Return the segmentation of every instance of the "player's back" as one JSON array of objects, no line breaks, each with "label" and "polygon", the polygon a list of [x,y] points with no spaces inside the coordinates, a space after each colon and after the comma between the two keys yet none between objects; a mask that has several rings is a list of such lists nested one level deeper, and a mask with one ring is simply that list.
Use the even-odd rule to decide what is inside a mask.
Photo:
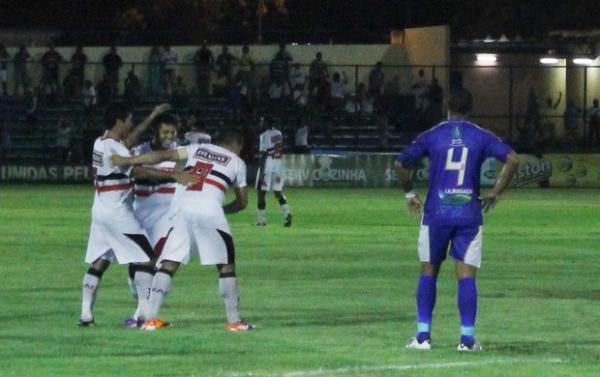
[{"label": "player's back", "polygon": [[221,206],[226,192],[230,186],[239,187],[244,187],[246,184],[246,168],[245,164],[236,154],[229,150],[220,146],[212,144],[192,144],[186,147],[188,157],[185,166],[185,170],[197,175],[200,177],[199,182],[187,188],[186,192],[180,197],[184,210],[187,203],[197,203],[201,202],[204,204],[211,203],[215,205]]},{"label": "player's back", "polygon": [[111,158],[112,154],[118,154],[124,156],[129,156],[129,151],[120,141],[104,136],[96,139],[93,149],[93,159],[94,181],[96,189],[94,204],[95,209],[100,207],[111,208],[126,207],[131,209],[132,197],[132,181],[130,175],[131,171],[131,167],[120,167],[112,165]]},{"label": "player's back", "polygon": [[442,123],[418,137],[416,141],[423,150],[423,154],[429,157],[430,170],[429,177],[429,190],[424,210],[424,224],[439,223],[457,225],[476,225],[482,223],[480,195],[480,184],[481,166],[486,158],[493,157],[503,161],[512,150],[489,131],[485,130],[470,122],[463,120],[452,120]]}]

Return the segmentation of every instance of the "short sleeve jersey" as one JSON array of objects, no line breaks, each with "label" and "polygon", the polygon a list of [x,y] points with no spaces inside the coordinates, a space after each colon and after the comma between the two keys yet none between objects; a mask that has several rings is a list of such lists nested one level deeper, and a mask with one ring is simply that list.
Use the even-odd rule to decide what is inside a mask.
[{"label": "short sleeve jersey", "polygon": [[113,166],[111,162],[112,155],[117,154],[126,157],[131,156],[128,149],[118,140],[106,137],[106,133],[103,137],[96,139],[93,149],[93,161],[94,179],[96,191],[94,206],[101,205],[109,207],[119,207],[125,205],[130,206],[132,202],[132,191],[131,166]]},{"label": "short sleeve jersey", "polygon": [[423,225],[437,224],[458,225],[482,225],[482,219],[480,193],[480,177],[482,164],[486,158],[492,157],[504,162],[512,149],[489,131],[485,130],[470,122],[462,120],[458,121],[453,120],[442,123],[418,136],[397,158],[396,163],[408,167],[417,162],[424,157],[428,157],[430,166],[429,179],[429,188],[424,209]]},{"label": "short sleeve jersey", "polygon": [[[154,201],[161,199],[170,204],[171,196],[175,191],[176,181],[172,179],[151,180],[147,179],[135,179],[134,193],[136,202],[141,202],[148,198],[152,197]],[[146,142],[133,148],[131,152],[132,156],[137,156],[151,152],[153,150],[150,142]],[[165,161],[154,165],[147,166],[147,167],[163,171],[174,171],[176,163],[171,161]],[[170,149],[177,149],[177,144],[174,142]]]},{"label": "short sleeve jersey", "polygon": [[247,186],[246,179],[246,166],[243,160],[234,153],[227,149],[213,144],[191,144],[184,147],[187,159],[185,163],[185,170],[201,177],[199,182],[187,188],[181,199],[185,203],[191,201],[200,201],[213,200],[222,203],[227,189],[231,186],[239,188]]},{"label": "short sleeve jersey", "polygon": [[262,133],[259,140],[259,151],[267,154],[267,158],[265,162],[265,169],[264,173],[272,173],[281,174],[282,166],[281,159],[283,151],[283,136],[281,132],[275,128],[271,128]]}]

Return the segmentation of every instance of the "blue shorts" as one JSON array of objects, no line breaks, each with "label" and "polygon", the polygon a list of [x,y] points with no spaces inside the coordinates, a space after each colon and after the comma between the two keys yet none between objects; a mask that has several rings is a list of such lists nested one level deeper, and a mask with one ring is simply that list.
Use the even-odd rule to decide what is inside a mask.
[{"label": "blue shorts", "polygon": [[482,242],[482,226],[432,225],[426,225],[422,224],[420,229],[418,250],[419,254],[419,258],[421,262],[428,262],[434,265],[440,265],[446,258],[448,247],[452,257],[465,263],[479,268],[481,264]]}]

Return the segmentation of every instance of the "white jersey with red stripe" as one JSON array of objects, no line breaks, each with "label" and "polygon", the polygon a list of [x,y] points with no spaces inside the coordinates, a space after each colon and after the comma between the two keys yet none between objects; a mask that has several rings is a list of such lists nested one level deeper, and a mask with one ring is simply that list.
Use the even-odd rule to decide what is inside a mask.
[{"label": "white jersey with red stripe", "polygon": [[272,128],[267,130],[260,135],[259,151],[268,155],[266,160],[263,174],[275,174],[282,175],[282,161],[281,159],[283,151],[283,136],[281,132],[274,128]]},{"label": "white jersey with red stripe", "polygon": [[185,164],[185,170],[200,176],[200,182],[191,186],[178,198],[183,206],[193,202],[206,202],[211,201],[221,206],[227,190],[230,186],[239,187],[246,187],[246,166],[243,160],[230,150],[213,144],[191,144],[185,147],[180,147],[180,155],[187,156]]},{"label": "white jersey with red stripe", "polygon": [[[155,180],[139,179],[135,179],[134,184],[134,202],[133,206],[136,216],[147,230],[149,224],[153,224],[166,215],[169,209],[177,185],[175,180],[169,179]],[[133,148],[131,152],[133,156],[137,156],[151,152],[153,150],[150,142],[146,142]],[[177,163],[170,161],[165,161],[154,165],[144,165],[147,167],[164,171],[173,171]],[[177,149],[177,144],[173,142],[171,149]]]},{"label": "white jersey with red stripe", "polygon": [[93,150],[93,160],[94,178],[96,191],[93,208],[114,208],[125,207],[131,209],[133,197],[132,192],[131,166],[113,166],[111,159],[112,155],[117,154],[126,157],[130,157],[129,150],[118,140],[106,137],[106,133],[103,137],[96,139]]}]

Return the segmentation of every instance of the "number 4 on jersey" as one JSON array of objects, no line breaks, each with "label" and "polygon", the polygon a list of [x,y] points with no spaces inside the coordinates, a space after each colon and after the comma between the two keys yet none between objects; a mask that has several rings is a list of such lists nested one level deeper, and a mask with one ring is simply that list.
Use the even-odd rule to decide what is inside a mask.
[{"label": "number 4 on jersey", "polygon": [[453,170],[458,172],[457,186],[461,186],[464,182],[468,152],[468,148],[462,146],[461,149],[460,161],[454,161],[454,151],[460,148],[449,148],[447,152],[447,157],[445,167],[446,170]]}]

